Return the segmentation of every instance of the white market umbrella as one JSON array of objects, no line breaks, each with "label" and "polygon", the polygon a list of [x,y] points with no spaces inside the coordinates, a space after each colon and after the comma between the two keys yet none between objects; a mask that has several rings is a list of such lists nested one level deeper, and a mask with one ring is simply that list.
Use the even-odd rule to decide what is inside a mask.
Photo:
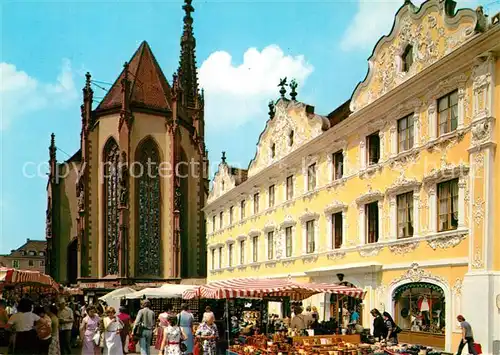
[{"label": "white market umbrella", "polygon": [[142,290],[132,293],[126,295],[125,297],[128,299],[139,299],[146,298],[150,299],[173,298],[182,298],[182,294],[186,291],[195,287],[194,285],[167,284],[163,285],[164,286],[153,288],[146,288]]},{"label": "white market umbrella", "polygon": [[120,299],[122,298],[126,295],[135,292],[135,290],[129,287],[125,287],[117,289],[116,289],[103,296],[98,299],[105,302],[109,305],[113,307],[117,312],[120,305]]}]

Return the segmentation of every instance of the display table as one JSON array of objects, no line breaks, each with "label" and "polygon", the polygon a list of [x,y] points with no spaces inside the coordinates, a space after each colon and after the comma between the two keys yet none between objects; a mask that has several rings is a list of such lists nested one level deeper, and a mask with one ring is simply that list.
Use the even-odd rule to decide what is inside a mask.
[{"label": "display table", "polygon": [[305,343],[322,345],[320,344],[323,342],[322,339],[326,339],[330,344],[335,343],[342,342],[354,344],[358,344],[362,342],[359,334],[355,334],[353,335],[325,335],[309,336],[305,336],[293,337],[293,344],[303,344]]},{"label": "display table", "polygon": [[398,339],[399,343],[417,344],[421,344],[427,346],[440,349],[445,349],[445,335],[441,334],[404,330],[398,335]]}]

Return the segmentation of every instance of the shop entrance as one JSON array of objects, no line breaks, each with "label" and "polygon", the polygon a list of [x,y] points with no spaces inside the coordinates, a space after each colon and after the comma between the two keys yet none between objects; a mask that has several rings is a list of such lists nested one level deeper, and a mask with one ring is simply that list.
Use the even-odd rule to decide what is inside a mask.
[{"label": "shop entrance", "polygon": [[445,349],[445,301],[444,292],[441,287],[430,283],[423,282],[407,283],[399,287],[393,292],[394,312],[394,319],[403,331],[399,334],[399,342],[424,345],[436,348]]},{"label": "shop entrance", "polygon": [[[330,316],[334,319],[336,323],[338,328],[347,328],[347,325],[353,323],[354,318],[358,318],[357,319],[356,323],[362,325],[363,304],[361,299],[356,298],[348,296],[336,294],[331,294],[330,299]],[[338,284],[341,285],[348,287],[355,288],[357,287],[351,283],[345,281]],[[358,314],[353,316],[354,312]]]}]

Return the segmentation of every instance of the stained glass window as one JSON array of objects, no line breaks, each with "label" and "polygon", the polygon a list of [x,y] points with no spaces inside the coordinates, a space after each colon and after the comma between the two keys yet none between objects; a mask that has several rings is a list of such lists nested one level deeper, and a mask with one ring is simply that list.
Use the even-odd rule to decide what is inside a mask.
[{"label": "stained glass window", "polygon": [[117,275],[119,264],[118,260],[119,250],[119,216],[118,205],[119,201],[118,190],[118,175],[119,153],[119,148],[115,140],[111,138],[106,144],[104,150],[104,192],[105,206],[104,210],[105,248],[105,274],[110,275]]},{"label": "stained glass window", "polygon": [[136,172],[135,177],[136,178],[138,230],[137,234],[138,242],[138,251],[137,274],[140,276],[160,276],[161,270],[161,242],[161,230],[160,185],[159,166],[160,162],[159,153],[155,143],[150,139],[142,143],[137,152],[136,160],[142,171]]}]

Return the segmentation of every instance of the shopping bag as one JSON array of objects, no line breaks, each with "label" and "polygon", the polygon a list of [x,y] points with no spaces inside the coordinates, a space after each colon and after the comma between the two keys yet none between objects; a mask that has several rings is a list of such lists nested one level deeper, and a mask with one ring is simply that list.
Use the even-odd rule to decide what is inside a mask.
[{"label": "shopping bag", "polygon": [[480,344],[479,343],[475,343],[473,344],[475,351],[476,349],[476,353],[479,354],[477,355],[482,354],[482,348]]}]

